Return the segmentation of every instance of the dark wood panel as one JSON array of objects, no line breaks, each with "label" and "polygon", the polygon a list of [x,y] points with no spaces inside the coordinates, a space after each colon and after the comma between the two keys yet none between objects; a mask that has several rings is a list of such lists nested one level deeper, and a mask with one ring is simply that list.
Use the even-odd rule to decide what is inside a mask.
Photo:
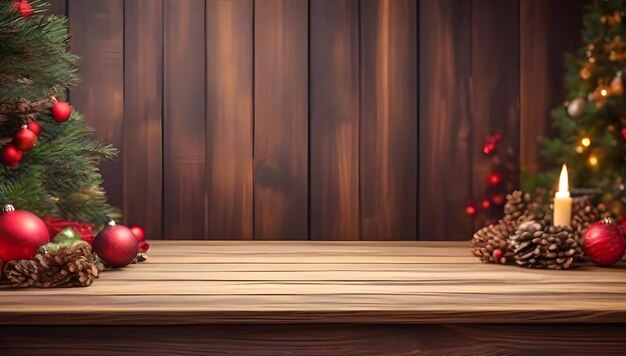
[{"label": "dark wood panel", "polygon": [[417,0],[366,0],[361,2],[361,130],[360,141],[361,223],[361,238],[366,240],[379,239],[416,239],[417,235],[417,99]]},{"label": "dark wood panel", "polygon": [[163,45],[162,35],[163,17],[162,0],[133,0],[125,2],[125,52],[124,59],[125,83],[124,120],[123,124],[124,138],[124,149],[122,153],[124,161],[124,220],[127,225],[139,224],[144,227],[148,238],[162,238],[162,198],[163,194],[162,159],[162,77],[163,65],[162,61]]},{"label": "dark wood panel", "polygon": [[67,9],[67,0],[51,0],[49,1],[50,5],[50,10],[49,8],[50,13],[54,14],[58,16],[64,16],[68,13],[66,13]]},{"label": "dark wood panel", "polygon": [[254,87],[255,135],[254,148],[255,174],[254,193],[255,239],[308,239],[308,204],[307,200],[308,182],[308,148],[308,32],[308,2],[304,0],[265,0],[255,3],[254,25],[255,29],[255,82]]},{"label": "dark wood panel", "polygon": [[471,1],[447,0],[438,1],[422,0],[420,4],[420,75],[419,142],[420,148],[419,165],[420,169],[419,208],[419,236],[424,239],[440,240],[455,239],[468,239],[472,228],[472,223],[464,214],[464,209],[471,195],[471,179],[472,171],[470,154],[473,143],[470,99],[471,63]]},{"label": "dark wood panel", "polygon": [[521,61],[519,69],[521,84],[521,168],[531,174],[542,168],[540,157],[540,140],[551,133],[550,126],[550,111],[566,99],[566,92],[563,85],[563,79],[566,69],[564,65],[564,53],[576,51],[581,44],[580,32],[582,27],[582,15],[583,5],[589,2],[588,0],[525,0],[520,2],[520,41]]},{"label": "dark wood panel", "polygon": [[310,148],[310,201],[311,239],[359,240],[359,204],[359,11],[358,0],[341,0],[329,2],[324,0],[312,0],[310,6],[310,52]]},{"label": "dark wood panel", "polygon": [[164,202],[163,233],[165,239],[201,239],[205,237],[206,198],[205,189],[205,72],[205,4],[203,0],[164,0],[164,116],[163,120],[164,152],[163,166],[164,170]]},{"label": "dark wood panel", "polygon": [[[470,132],[471,174],[469,178],[472,183],[472,196],[477,200],[485,198],[487,184],[486,179],[490,173],[494,171],[494,161],[481,151],[487,136],[499,131],[503,134],[502,157],[506,157],[506,164],[519,168],[520,124],[520,112],[519,101],[520,97],[519,50],[520,37],[519,0],[503,0],[499,1],[483,0],[472,0],[472,23],[472,75],[470,96],[471,118]],[[446,237],[447,240],[466,240],[470,238],[473,231],[460,230]],[[514,174],[505,178],[516,186],[519,182],[519,174]],[[474,230],[485,225],[483,219],[479,217],[474,224]],[[468,219],[463,209],[452,212],[462,218]],[[504,155],[504,147],[511,147],[511,155]]]},{"label": "dark wood panel", "polygon": [[[96,129],[95,137],[124,151],[122,136],[124,101],[124,74],[123,65],[124,17],[123,0],[94,1],[68,0],[68,11],[72,34],[71,41],[71,50],[82,58],[79,72],[82,82],[70,90],[70,101],[77,111],[83,113],[88,124]],[[123,206],[123,159],[119,158],[104,162],[100,166],[104,182],[103,186],[111,204],[119,207]]]},{"label": "dark wood panel", "polygon": [[81,355],[87,352],[91,355],[177,354],[192,355],[202,354],[277,355],[311,354],[320,355],[442,354],[451,355],[486,354],[622,354],[626,344],[623,334],[626,330],[626,324],[546,325],[487,325],[483,324],[443,325],[341,325],[316,324],[312,325],[261,325],[137,326],[80,327],[76,326],[51,327],[39,326],[5,326],[0,328],[0,341],[4,351],[12,355],[39,355],[43,353],[51,353],[57,355]]},{"label": "dark wood panel", "polygon": [[211,0],[207,2],[206,17],[206,58],[207,82],[206,104],[207,184],[208,208],[207,212],[208,226],[208,237],[212,239],[253,239],[253,139],[252,102],[253,80],[253,0]]}]

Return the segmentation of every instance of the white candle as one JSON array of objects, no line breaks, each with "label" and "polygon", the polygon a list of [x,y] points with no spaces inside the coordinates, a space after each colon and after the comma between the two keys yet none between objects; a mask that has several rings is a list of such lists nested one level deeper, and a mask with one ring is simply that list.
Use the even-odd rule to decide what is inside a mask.
[{"label": "white candle", "polygon": [[572,199],[570,196],[568,180],[568,175],[565,163],[562,168],[559,180],[559,186],[558,190],[555,195],[554,204],[554,216],[553,223],[555,226],[560,225],[570,225],[571,221]]}]

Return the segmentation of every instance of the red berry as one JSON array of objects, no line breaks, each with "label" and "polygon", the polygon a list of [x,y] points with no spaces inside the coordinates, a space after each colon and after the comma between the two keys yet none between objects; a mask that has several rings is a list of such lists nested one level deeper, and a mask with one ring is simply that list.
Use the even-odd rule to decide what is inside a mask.
[{"label": "red berry", "polygon": [[132,225],[134,226],[130,226],[129,228],[133,234],[137,237],[138,241],[142,241],[145,240],[145,234],[144,229],[137,225]]},{"label": "red berry", "polygon": [[498,172],[493,172],[488,176],[487,181],[490,186],[498,186],[502,181],[502,175]]},{"label": "red berry", "polygon": [[37,136],[35,133],[28,129],[26,125],[24,125],[21,130],[17,132],[13,138],[13,142],[18,149],[22,151],[28,151],[32,149],[36,146],[37,142]]},{"label": "red berry", "polygon": [[473,205],[468,205],[465,210],[467,215],[471,217],[475,216],[477,211],[476,207]]},{"label": "red berry", "polygon": [[503,251],[500,249],[495,249],[492,254],[495,262],[499,264],[503,256]]},{"label": "red berry", "polygon": [[488,199],[484,199],[481,204],[484,209],[489,209],[491,205],[490,201]]},{"label": "red berry", "polygon": [[27,125],[27,128],[38,136],[40,135],[42,129],[41,126],[36,120],[32,119],[32,121],[31,119]]},{"label": "red berry", "polygon": [[0,161],[6,165],[10,167],[14,167],[22,160],[23,156],[23,152],[16,148],[13,143],[8,143],[4,148],[0,156]]},{"label": "red berry", "polygon": [[25,18],[30,16],[34,14],[34,10],[31,5],[26,1],[28,0],[22,0],[21,2],[19,1],[13,1],[12,6],[19,12],[20,16],[24,17]]},{"label": "red berry", "polygon": [[66,122],[70,118],[72,111],[72,106],[68,103],[63,101],[57,100],[53,105],[51,109],[51,114],[53,118],[56,122],[61,123]]}]

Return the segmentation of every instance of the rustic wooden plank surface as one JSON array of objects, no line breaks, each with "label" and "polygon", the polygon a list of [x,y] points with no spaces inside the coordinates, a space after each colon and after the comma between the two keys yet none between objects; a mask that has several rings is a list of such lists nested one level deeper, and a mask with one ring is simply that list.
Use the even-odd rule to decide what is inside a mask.
[{"label": "rustic wooden plank surface", "polygon": [[325,0],[313,0],[310,4],[310,74],[310,161],[310,238],[314,240],[358,240],[360,236],[359,183],[359,11],[358,0],[342,0],[329,2]]},{"label": "rustic wooden plank surface", "polygon": [[417,131],[418,119],[417,104],[418,98],[417,85],[417,0],[364,0],[360,2],[361,40],[361,83],[360,113],[361,117],[360,148],[361,240],[413,240],[417,239]]},{"label": "rustic wooden plank surface", "polygon": [[205,193],[206,154],[205,149],[205,10],[204,0],[164,0],[164,112],[163,125],[164,161],[163,233],[165,239],[203,239],[206,235],[205,225],[207,197]]},{"label": "rustic wooden plank surface", "polygon": [[123,208],[124,220],[127,225],[141,225],[149,238],[162,237],[163,210],[162,203],[163,194],[162,133],[162,96],[163,92],[162,79],[163,63],[162,59],[163,47],[162,31],[163,21],[163,2],[159,0],[134,0],[125,2],[125,24],[124,28],[125,40],[124,70],[125,74],[124,89],[125,93],[123,131],[124,129],[124,149],[121,154],[124,162],[124,203]]},{"label": "rustic wooden plank surface", "polygon": [[263,0],[254,5],[254,40],[255,44],[254,61],[254,108],[255,112],[254,141],[255,180],[254,185],[254,221],[255,239],[308,239],[308,233],[308,2],[304,0]]},{"label": "rustic wooden plank surface", "polygon": [[[96,129],[95,137],[120,149],[124,150],[122,137],[124,106],[124,0],[94,1],[69,0],[67,7],[71,29],[70,50],[81,57],[79,74],[82,80],[78,85],[70,89],[70,101],[76,110],[84,115],[86,122]],[[101,163],[100,168],[104,181],[103,186],[112,205],[120,207],[123,205],[123,160],[119,158]]]},{"label": "rustic wooden plank surface", "polygon": [[253,105],[252,101],[253,81],[253,0],[211,0],[206,2],[206,87],[206,145],[207,155],[206,190],[208,199],[207,215],[208,239],[253,239]]},{"label": "rustic wooden plank surface", "polygon": [[471,194],[471,164],[470,153],[472,148],[470,95],[472,46],[471,35],[471,0],[444,0],[440,1],[420,0],[419,32],[420,36],[420,65],[419,152],[419,236],[439,240],[468,238],[472,231],[472,223],[463,212]]},{"label": "rustic wooden plank surface", "polygon": [[104,273],[95,284],[87,288],[55,289],[11,289],[6,285],[0,286],[0,324],[188,324],[211,323],[448,323],[543,323],[626,322],[626,261],[612,268],[585,266],[569,271],[529,270],[510,266],[483,264],[470,254],[468,242],[444,243],[433,242],[243,241],[153,241],[148,262]]},{"label": "rustic wooden plank surface", "polygon": [[625,324],[561,325],[497,325],[291,325],[287,328],[280,325],[200,325],[171,327],[167,326],[104,326],[90,327],[70,326],[51,328],[39,326],[20,326],[0,327],[0,343],[8,354],[101,355],[173,354],[182,355],[224,354],[253,355],[412,355],[420,354],[457,355],[547,354],[551,355],[596,354],[614,355],[623,354],[626,340],[623,336],[626,328]]},{"label": "rustic wooden plank surface", "polygon": [[547,135],[551,135],[550,111],[566,99],[566,92],[563,85],[563,77],[566,70],[564,63],[564,53],[577,51],[581,43],[580,31],[582,27],[582,13],[583,5],[590,2],[586,0],[525,0],[520,2],[520,66],[519,70],[521,83],[521,144],[520,157],[522,170],[532,174],[543,168],[540,158],[540,140]]}]

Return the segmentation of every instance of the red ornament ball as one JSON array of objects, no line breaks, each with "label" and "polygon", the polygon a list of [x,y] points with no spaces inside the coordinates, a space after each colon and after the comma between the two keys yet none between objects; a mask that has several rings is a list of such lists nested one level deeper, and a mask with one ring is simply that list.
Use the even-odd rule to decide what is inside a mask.
[{"label": "red ornament ball", "polygon": [[468,216],[472,217],[476,215],[477,211],[476,207],[473,205],[471,204],[466,206],[465,211]]},{"label": "red ornament ball", "polygon": [[487,178],[487,182],[489,185],[494,187],[499,185],[502,181],[502,175],[498,172],[492,172]]},{"label": "red ornament ball", "polygon": [[0,259],[6,263],[13,260],[28,259],[32,259],[36,252],[37,248],[50,242],[48,230],[44,222],[37,216],[27,211],[20,210],[16,210],[10,205],[4,206],[4,211],[0,216]]},{"label": "red ornament ball", "polygon": [[27,128],[36,135],[39,136],[41,132],[42,129],[41,126],[36,120],[32,119],[32,121],[31,119],[27,125]]},{"label": "red ornament ball", "polygon": [[16,148],[16,146],[12,143],[8,143],[5,147],[0,155],[0,161],[7,166],[12,167],[16,166],[23,158],[23,152]]},{"label": "red ornament ball", "polygon": [[599,266],[609,266],[621,260],[624,255],[626,247],[626,241],[618,226],[607,219],[592,224],[585,232],[583,241],[585,253],[593,263]]},{"label": "red ornament ball", "polygon": [[491,205],[491,202],[487,199],[483,199],[481,203],[482,207],[485,209],[489,209]]},{"label": "red ornament ball", "polygon": [[63,101],[57,100],[53,105],[51,109],[51,113],[54,120],[59,123],[63,123],[67,121],[70,117],[72,112],[72,106],[68,103]]},{"label": "red ornament ball", "polygon": [[21,2],[19,1],[13,1],[12,6],[19,12],[20,16],[24,17],[25,18],[30,16],[34,14],[34,10],[27,0],[22,0]]},{"label": "red ornament ball", "polygon": [[27,125],[25,125],[13,136],[13,142],[17,149],[24,151],[28,151],[32,149],[36,146],[38,138],[36,134],[27,128]]},{"label": "red ornament ball", "polygon": [[116,225],[112,222],[96,235],[93,244],[93,249],[103,261],[112,267],[116,268],[120,268],[129,264],[136,258],[138,251],[138,242],[137,237],[133,234],[129,228],[121,225]]},{"label": "red ornament ball", "polygon": [[626,128],[622,128],[620,133],[621,133],[622,138],[625,140],[626,140]]},{"label": "red ornament ball", "polygon": [[145,233],[142,227],[141,227],[137,225],[133,225],[129,227],[130,231],[137,237],[138,241],[144,241],[145,239]]}]

